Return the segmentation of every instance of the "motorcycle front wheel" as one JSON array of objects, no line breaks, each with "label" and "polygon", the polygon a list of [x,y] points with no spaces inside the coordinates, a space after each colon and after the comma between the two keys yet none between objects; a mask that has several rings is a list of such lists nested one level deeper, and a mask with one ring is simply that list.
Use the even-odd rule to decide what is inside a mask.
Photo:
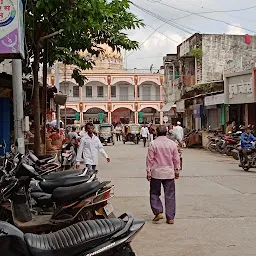
[{"label": "motorcycle front wheel", "polygon": [[210,143],[208,146],[208,150],[212,152],[212,153],[216,153],[216,149],[215,145],[214,145]]},{"label": "motorcycle front wheel", "polygon": [[244,166],[242,167],[244,171],[249,171],[250,169],[250,167],[246,166]]},{"label": "motorcycle front wheel", "polygon": [[9,223],[13,224],[12,212],[7,210],[8,209],[5,209],[1,207],[0,208],[0,221],[8,222]]},{"label": "motorcycle front wheel", "polygon": [[227,148],[225,152],[227,156],[232,156],[232,150],[235,148]]},{"label": "motorcycle front wheel", "polygon": [[112,255],[115,256],[136,256],[136,255],[132,249],[130,245],[126,245],[126,246],[120,249],[114,254]]}]

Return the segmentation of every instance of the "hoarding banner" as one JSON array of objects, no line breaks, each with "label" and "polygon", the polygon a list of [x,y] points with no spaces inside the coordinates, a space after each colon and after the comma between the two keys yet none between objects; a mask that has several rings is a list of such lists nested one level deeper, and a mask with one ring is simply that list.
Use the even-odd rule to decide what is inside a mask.
[{"label": "hoarding banner", "polygon": [[22,0],[0,0],[0,57],[5,58],[24,58],[24,33],[23,12],[23,5]]}]

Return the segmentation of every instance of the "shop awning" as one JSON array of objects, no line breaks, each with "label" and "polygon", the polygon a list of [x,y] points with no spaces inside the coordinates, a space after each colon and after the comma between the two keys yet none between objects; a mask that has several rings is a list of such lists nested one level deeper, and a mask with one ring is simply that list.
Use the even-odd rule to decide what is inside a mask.
[{"label": "shop awning", "polygon": [[169,102],[171,103],[167,103],[161,110],[161,112],[166,112],[170,111],[171,108],[176,107],[175,104],[175,102]]}]

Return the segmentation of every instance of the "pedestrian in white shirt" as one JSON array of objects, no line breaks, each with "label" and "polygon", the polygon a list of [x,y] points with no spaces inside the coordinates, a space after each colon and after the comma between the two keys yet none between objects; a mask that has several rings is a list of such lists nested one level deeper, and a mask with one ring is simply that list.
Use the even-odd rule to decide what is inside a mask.
[{"label": "pedestrian in white shirt", "polygon": [[149,131],[147,126],[146,125],[145,123],[144,125],[141,129],[141,133],[140,131],[141,135],[142,139],[143,138],[144,147],[146,147],[146,142],[148,138],[149,134]]},{"label": "pedestrian in white shirt", "polygon": [[176,137],[180,140],[178,141],[183,141],[184,137],[184,132],[183,127],[182,127],[180,122],[178,120],[177,124],[178,125],[174,127],[173,132],[178,136]]},{"label": "pedestrian in white shirt", "polygon": [[85,127],[83,127],[80,133],[79,132],[80,138],[82,138],[88,133],[85,131]]},{"label": "pedestrian in white shirt", "polygon": [[83,156],[84,162],[87,168],[88,167],[92,167],[93,170],[95,170],[98,163],[98,152],[99,152],[106,158],[107,162],[110,162],[110,159],[104,149],[102,144],[97,136],[94,135],[93,130],[94,132],[94,127],[92,123],[87,123],[85,127],[87,133],[82,137],[77,155],[77,159],[76,167],[78,168],[80,167],[80,163],[82,159],[82,154]]},{"label": "pedestrian in white shirt", "polygon": [[72,131],[69,132],[68,135],[69,140],[76,139],[78,139],[78,135],[76,131],[76,127],[72,127]]}]

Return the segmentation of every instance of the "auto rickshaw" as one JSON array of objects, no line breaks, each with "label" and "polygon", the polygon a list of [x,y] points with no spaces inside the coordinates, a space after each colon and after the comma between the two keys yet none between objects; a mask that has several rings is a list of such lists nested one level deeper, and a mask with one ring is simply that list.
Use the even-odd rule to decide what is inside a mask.
[{"label": "auto rickshaw", "polygon": [[137,124],[129,124],[124,127],[123,141],[124,145],[126,142],[132,142],[136,144],[138,144],[140,140],[140,136],[141,126]]},{"label": "auto rickshaw", "polygon": [[112,124],[104,123],[106,124],[100,124],[98,127],[98,136],[101,142],[105,145],[109,144],[107,143],[112,143],[113,146],[115,144],[114,137],[114,129]]}]

